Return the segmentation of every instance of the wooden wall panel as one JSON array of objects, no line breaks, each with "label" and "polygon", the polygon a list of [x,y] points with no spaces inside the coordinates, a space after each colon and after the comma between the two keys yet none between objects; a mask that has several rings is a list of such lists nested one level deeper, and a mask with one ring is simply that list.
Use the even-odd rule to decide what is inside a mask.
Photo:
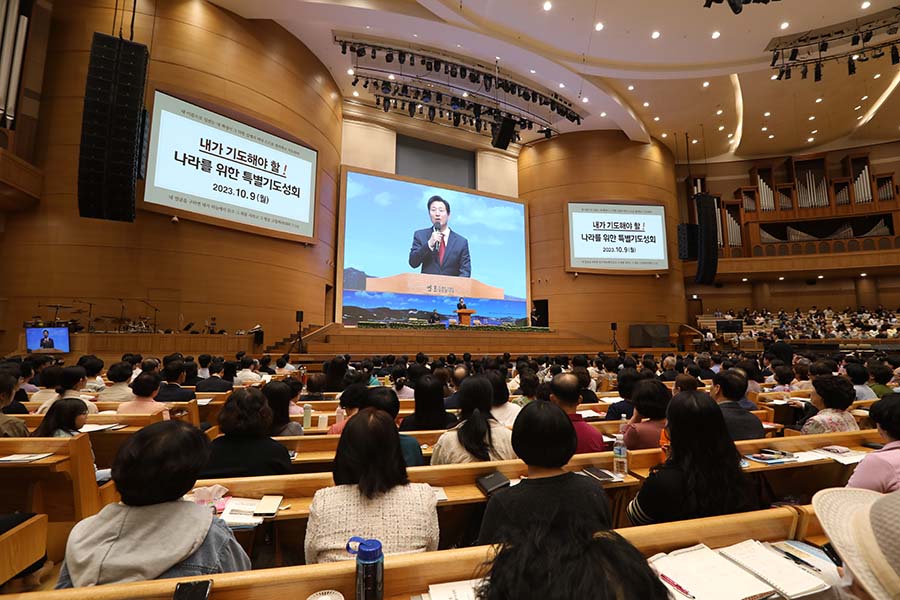
[{"label": "wooden wall panel", "polygon": [[[219,327],[231,330],[262,324],[270,343],[295,331],[294,310],[303,309],[308,323],[325,324],[325,285],[334,285],[335,228],[342,125],[341,96],[328,71],[302,43],[274,22],[245,20],[204,0],[139,0],[135,24],[135,40],[149,45],[151,54],[147,95],[148,108],[156,88],[217,104],[264,122],[304,141],[319,152],[316,244],[309,245],[224,229],[186,220],[174,225],[165,215],[140,211],[134,225],[78,218],[77,205],[77,172],[83,98],[92,32],[111,32],[115,0],[67,0],[55,2],[45,75],[36,161],[46,178],[44,195],[35,211],[9,216],[3,237],[4,259],[0,267],[8,296],[0,352],[14,350],[21,321],[33,315],[53,316],[37,309],[37,302],[70,304],[75,297],[97,302],[94,315],[117,315],[123,298],[130,316],[153,314],[138,301],[142,298],[160,306],[159,326],[172,329],[216,315]],[[130,13],[124,28],[128,36]]]},{"label": "wooden wall panel", "polygon": [[[627,345],[628,325],[634,323],[668,323],[674,328],[685,320],[686,310],[682,265],[677,256],[677,224],[679,220],[673,158],[666,148],[656,143],[640,144],[631,142],[621,132],[597,131],[564,135],[523,148],[519,158],[519,195],[527,202],[530,220],[530,246],[532,298],[549,300],[550,327],[568,331],[575,331],[601,341],[608,341],[610,322],[619,322],[619,342]],[[653,275],[595,275],[567,273],[565,269],[565,215],[567,202],[641,200],[663,204],[666,208],[666,228],[670,268],[668,273],[657,277]]]}]

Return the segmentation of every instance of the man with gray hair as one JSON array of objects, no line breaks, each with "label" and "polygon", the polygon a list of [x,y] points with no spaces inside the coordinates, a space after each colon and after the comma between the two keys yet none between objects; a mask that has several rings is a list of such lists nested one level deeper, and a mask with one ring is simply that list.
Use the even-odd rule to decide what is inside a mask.
[{"label": "man with gray hair", "polygon": [[666,356],[662,362],[662,366],[663,372],[659,375],[659,379],[664,382],[668,382],[669,381],[674,382],[678,375],[677,371],[675,370],[676,364],[676,360],[674,356]]}]

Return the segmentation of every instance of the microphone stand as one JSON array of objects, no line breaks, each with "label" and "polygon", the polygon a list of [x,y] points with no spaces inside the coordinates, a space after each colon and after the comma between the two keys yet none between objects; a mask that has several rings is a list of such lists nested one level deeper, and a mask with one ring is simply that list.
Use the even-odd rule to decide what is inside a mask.
[{"label": "microphone stand", "polygon": [[93,307],[95,303],[77,299],[73,299],[73,303],[82,304],[88,305],[89,309],[88,324],[87,333],[93,333],[94,329],[92,314],[93,314]]},{"label": "microphone stand", "polygon": [[121,304],[120,317],[119,321],[118,332],[122,334],[125,320],[125,303],[123,298],[119,298],[117,299]]},{"label": "microphone stand", "polygon": [[146,300],[141,299],[140,301],[153,310],[154,310],[153,333],[158,333],[158,313],[160,309],[150,303]]}]

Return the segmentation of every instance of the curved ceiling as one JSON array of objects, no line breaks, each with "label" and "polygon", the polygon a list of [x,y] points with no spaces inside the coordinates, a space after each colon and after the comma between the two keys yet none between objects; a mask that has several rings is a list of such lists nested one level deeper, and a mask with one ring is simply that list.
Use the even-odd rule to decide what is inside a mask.
[{"label": "curved ceiling", "polygon": [[[773,81],[766,47],[772,39],[862,17],[894,6],[896,0],[787,0],[745,6],[742,15],[734,15],[725,3],[703,8],[703,0],[551,0],[552,8],[545,11],[541,0],[211,0],[243,17],[275,20],[302,40],[328,67],[349,102],[374,105],[374,98],[351,85],[348,67],[377,68],[376,62],[344,55],[334,41],[335,35],[443,54],[493,68],[543,90],[552,91],[569,100],[585,119],[580,126],[557,118],[553,126],[561,132],[589,129],[621,129],[631,140],[648,142],[653,136],[669,146],[683,162],[687,147],[691,156],[716,160],[804,153],[900,138],[900,105],[894,92],[900,71],[888,57],[858,63],[856,75],[849,77],[845,64],[826,62],[822,81],[804,80],[796,73],[790,81]],[[522,132],[524,142],[540,138],[536,132]],[[403,75],[418,80],[423,74],[410,71]]]}]

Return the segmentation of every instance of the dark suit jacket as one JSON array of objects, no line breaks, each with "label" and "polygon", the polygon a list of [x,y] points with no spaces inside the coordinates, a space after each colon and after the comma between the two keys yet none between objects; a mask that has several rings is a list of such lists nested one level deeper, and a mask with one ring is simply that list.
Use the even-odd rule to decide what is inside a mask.
[{"label": "dark suit jacket", "polygon": [[185,402],[196,398],[194,391],[181,388],[178,384],[163,382],[155,399],[158,402]]},{"label": "dark suit jacket", "polygon": [[471,269],[468,243],[466,239],[455,231],[451,231],[445,253],[443,264],[438,262],[438,252],[430,250],[427,243],[433,232],[433,227],[415,231],[409,257],[409,265],[413,268],[421,268],[421,273],[463,277],[471,277]]},{"label": "dark suit jacket", "polygon": [[195,387],[197,392],[221,392],[233,390],[233,386],[232,382],[227,381],[218,376],[210,376],[209,378],[198,381]]},{"label": "dark suit jacket", "polygon": [[215,439],[211,444],[211,453],[209,462],[201,474],[201,478],[245,477],[288,474],[291,469],[291,460],[287,449],[281,444],[268,437],[243,436],[226,434]]},{"label": "dark suit jacket", "polygon": [[740,406],[738,402],[730,401],[719,403],[729,434],[733,441],[752,439],[759,439],[765,437],[765,432],[760,419]]}]

